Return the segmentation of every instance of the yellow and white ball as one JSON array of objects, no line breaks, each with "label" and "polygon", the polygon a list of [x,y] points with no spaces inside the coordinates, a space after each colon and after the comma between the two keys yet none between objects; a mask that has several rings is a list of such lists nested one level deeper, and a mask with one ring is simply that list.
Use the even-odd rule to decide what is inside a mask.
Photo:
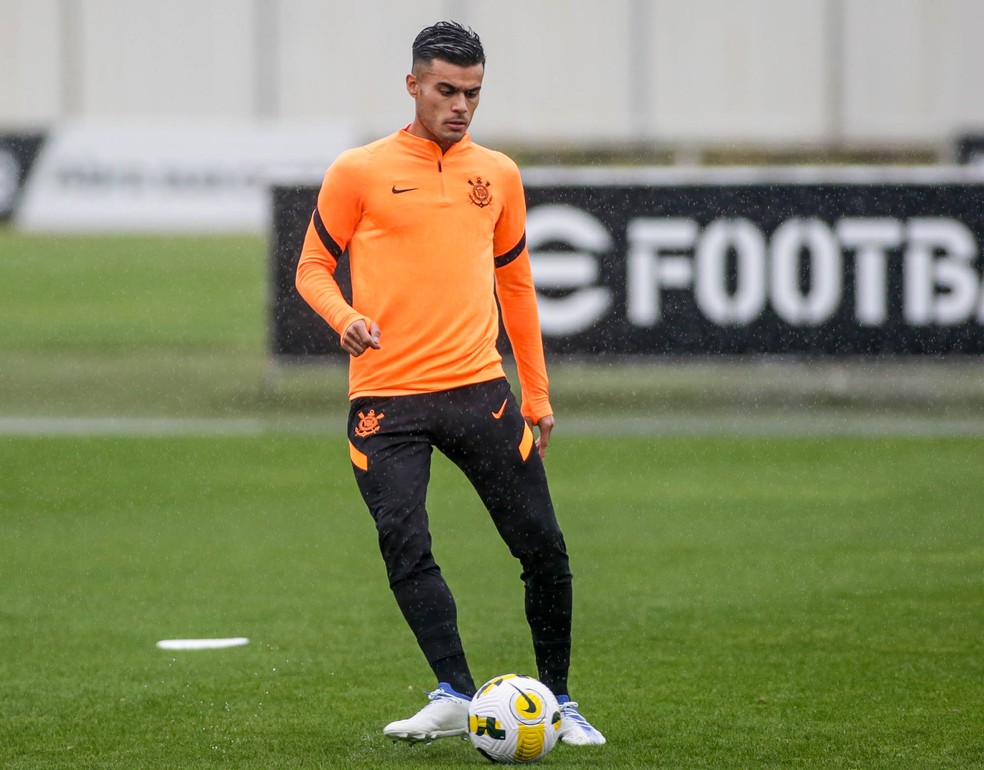
[{"label": "yellow and white ball", "polygon": [[514,674],[507,674],[493,678],[480,687],[473,698],[469,707],[468,736],[475,748],[494,763],[518,764],[535,762],[545,756],[556,745],[561,725],[560,709],[554,694],[543,684],[535,679]]}]

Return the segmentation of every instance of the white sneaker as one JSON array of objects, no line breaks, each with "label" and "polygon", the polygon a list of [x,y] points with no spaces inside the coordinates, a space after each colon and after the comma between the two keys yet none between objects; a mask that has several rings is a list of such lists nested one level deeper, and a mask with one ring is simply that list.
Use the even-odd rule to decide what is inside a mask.
[{"label": "white sneaker", "polygon": [[428,742],[440,738],[463,735],[467,733],[469,698],[456,692],[446,683],[441,682],[435,691],[428,693],[429,703],[413,716],[407,719],[396,721],[385,726],[383,730],[385,736],[394,740],[400,740],[414,743],[420,741]]},{"label": "white sneaker", "polygon": [[558,699],[561,712],[560,740],[570,745],[602,745],[606,743],[605,737],[584,718],[578,711],[578,703],[563,696]]}]

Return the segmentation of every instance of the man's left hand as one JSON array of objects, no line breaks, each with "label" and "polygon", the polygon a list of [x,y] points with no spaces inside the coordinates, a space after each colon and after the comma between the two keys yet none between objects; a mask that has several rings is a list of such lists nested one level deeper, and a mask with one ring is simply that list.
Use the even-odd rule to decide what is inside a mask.
[{"label": "man's left hand", "polygon": [[555,424],[554,415],[546,415],[541,417],[537,425],[539,429],[539,436],[536,440],[535,444],[541,459],[545,458],[546,453],[551,433]]}]

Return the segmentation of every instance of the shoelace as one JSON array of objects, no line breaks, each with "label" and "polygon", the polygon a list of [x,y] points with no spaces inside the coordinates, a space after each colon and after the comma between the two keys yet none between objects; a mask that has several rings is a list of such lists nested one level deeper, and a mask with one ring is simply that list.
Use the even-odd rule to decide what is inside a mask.
[{"label": "shoelace", "polygon": [[454,695],[442,689],[436,689],[436,690],[426,693],[430,701],[434,702],[436,701],[453,699],[454,700],[461,700]]},{"label": "shoelace", "polygon": [[581,726],[595,730],[578,711],[578,702],[569,701],[561,705],[561,711],[563,715],[577,723]]}]

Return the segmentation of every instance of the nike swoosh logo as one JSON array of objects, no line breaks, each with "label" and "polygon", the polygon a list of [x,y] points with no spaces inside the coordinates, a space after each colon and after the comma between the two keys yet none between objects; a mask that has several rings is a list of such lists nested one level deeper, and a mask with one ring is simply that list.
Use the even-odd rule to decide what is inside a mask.
[{"label": "nike swoosh logo", "polygon": [[393,194],[401,194],[407,192],[413,191],[419,189],[415,187],[413,188],[398,188],[394,185],[391,190]]},{"label": "nike swoosh logo", "polygon": [[499,420],[503,416],[505,408],[507,404],[508,399],[505,399],[500,409],[496,412],[492,412],[493,419]]},{"label": "nike swoosh logo", "polygon": [[526,701],[526,708],[521,709],[527,713],[534,714],[538,710],[536,705],[524,691],[514,685],[510,684],[520,695]]}]

